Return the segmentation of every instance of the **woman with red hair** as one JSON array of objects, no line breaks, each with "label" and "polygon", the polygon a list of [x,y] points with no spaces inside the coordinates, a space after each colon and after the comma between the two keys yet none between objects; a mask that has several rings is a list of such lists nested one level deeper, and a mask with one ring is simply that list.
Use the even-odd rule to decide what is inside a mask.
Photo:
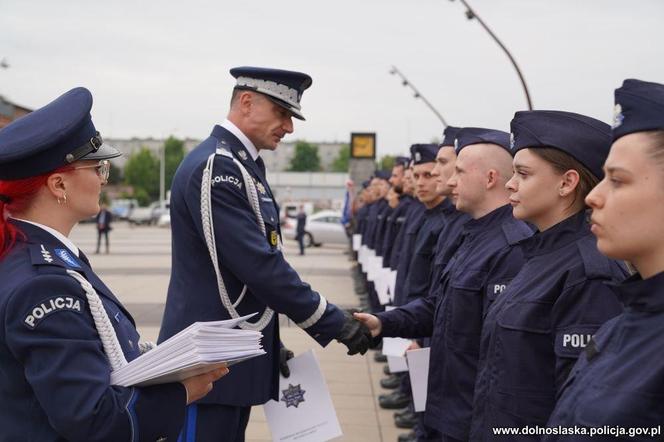
[{"label": "woman with red hair", "polygon": [[224,367],[178,382],[147,387],[122,387],[110,385],[110,373],[148,349],[139,339],[133,319],[113,294],[94,273],[87,258],[67,236],[75,224],[99,212],[100,192],[108,177],[109,159],[122,154],[103,142],[89,116],[93,98],[87,89],[75,88],[43,107],[0,130],[0,298],[0,395],[3,399],[3,411],[0,415],[0,441],[64,441],[176,440],[184,421],[186,405],[204,396],[212,387],[211,383],[227,373]]}]

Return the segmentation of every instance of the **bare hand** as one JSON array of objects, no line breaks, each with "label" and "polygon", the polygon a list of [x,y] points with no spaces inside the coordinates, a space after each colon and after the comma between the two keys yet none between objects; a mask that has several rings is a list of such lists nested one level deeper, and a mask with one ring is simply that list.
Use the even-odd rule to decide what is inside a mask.
[{"label": "bare hand", "polygon": [[379,318],[373,315],[366,313],[360,313],[358,312],[353,314],[354,318],[358,321],[364,324],[371,332],[372,337],[375,337],[381,334],[382,328],[382,324]]},{"label": "bare hand", "polygon": [[406,351],[421,349],[421,347],[418,343],[417,341],[411,341],[410,345],[409,346]]},{"label": "bare hand", "polygon": [[187,405],[200,399],[207,395],[212,390],[214,382],[227,374],[230,370],[224,365],[216,366],[209,371],[186,379],[180,382],[185,386],[187,394]]}]

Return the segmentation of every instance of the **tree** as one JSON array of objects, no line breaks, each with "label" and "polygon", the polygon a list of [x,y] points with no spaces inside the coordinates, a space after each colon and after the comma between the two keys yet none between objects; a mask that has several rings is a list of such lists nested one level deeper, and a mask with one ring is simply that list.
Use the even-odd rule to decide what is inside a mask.
[{"label": "tree", "polygon": [[122,172],[120,168],[113,165],[110,166],[109,172],[108,183],[109,185],[113,185],[120,184],[122,181]]},{"label": "tree", "polygon": [[394,166],[396,159],[397,158],[393,155],[386,155],[382,157],[381,157],[379,161],[377,163],[377,169],[391,171]]},{"label": "tree", "polygon": [[147,203],[158,198],[159,194],[159,160],[148,148],[144,147],[132,154],[127,161],[124,170],[124,179],[125,183],[132,186],[134,190],[134,197],[146,200],[140,203]]},{"label": "tree", "polygon": [[175,172],[185,156],[184,142],[171,135],[164,143],[165,155],[165,189],[170,189]]},{"label": "tree", "polygon": [[300,172],[309,171],[317,171],[321,170],[320,159],[318,155],[318,147],[304,141],[297,141],[295,148],[295,154],[290,163],[289,171],[296,171]]},{"label": "tree", "polygon": [[350,154],[350,146],[347,144],[343,144],[339,152],[332,164],[332,172],[349,172]]}]

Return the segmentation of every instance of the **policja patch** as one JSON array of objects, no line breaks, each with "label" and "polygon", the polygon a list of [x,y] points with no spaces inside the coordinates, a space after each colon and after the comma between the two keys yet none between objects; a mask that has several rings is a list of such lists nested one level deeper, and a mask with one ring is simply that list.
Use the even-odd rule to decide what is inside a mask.
[{"label": "policja patch", "polygon": [[29,328],[34,330],[44,318],[54,313],[61,311],[72,311],[81,313],[82,309],[80,300],[71,296],[55,296],[45,300],[39,304],[34,306],[29,314],[24,318],[24,324]]}]

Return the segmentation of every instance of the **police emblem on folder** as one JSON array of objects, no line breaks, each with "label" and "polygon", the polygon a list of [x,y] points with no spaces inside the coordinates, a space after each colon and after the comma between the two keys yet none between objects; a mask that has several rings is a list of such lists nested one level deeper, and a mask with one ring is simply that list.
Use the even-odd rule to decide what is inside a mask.
[{"label": "police emblem on folder", "polygon": [[285,402],[287,407],[293,406],[293,407],[297,408],[299,404],[305,402],[304,395],[306,391],[301,388],[300,384],[294,386],[291,384],[289,384],[288,388],[282,391],[282,396],[281,401]]}]

